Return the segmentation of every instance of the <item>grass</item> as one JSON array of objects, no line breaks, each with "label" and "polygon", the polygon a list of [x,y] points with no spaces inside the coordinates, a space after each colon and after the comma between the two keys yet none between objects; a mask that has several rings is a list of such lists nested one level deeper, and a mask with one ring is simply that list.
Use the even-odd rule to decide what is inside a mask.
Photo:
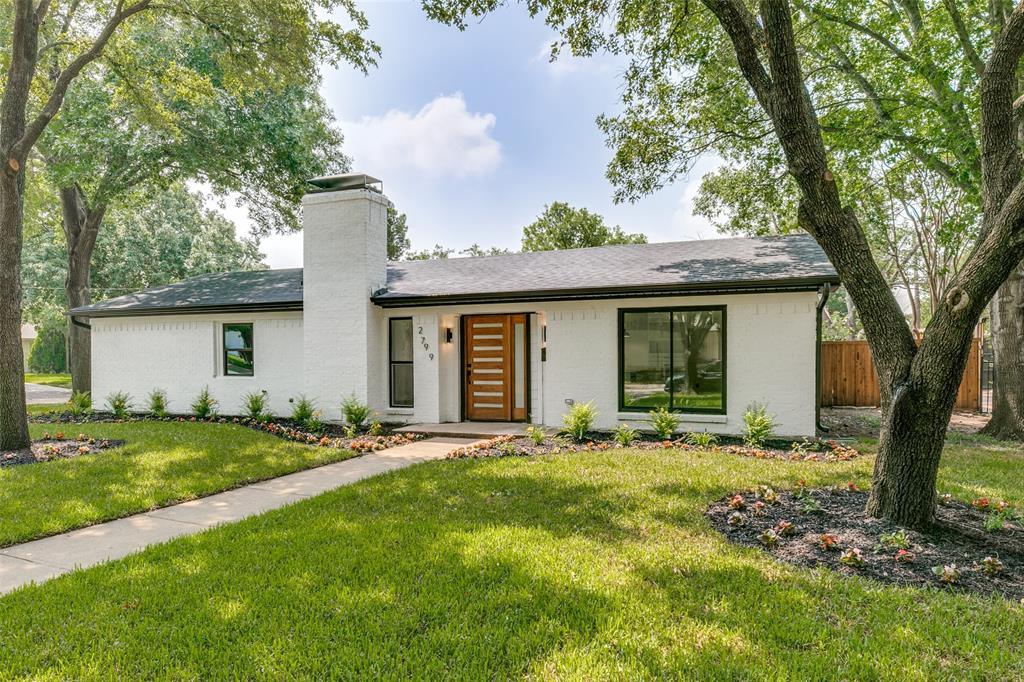
[{"label": "grass", "polygon": [[47,374],[25,373],[25,383],[31,383],[71,389],[71,378],[70,374]]},{"label": "grass", "polygon": [[237,425],[179,422],[138,422],[134,423],[99,423],[74,425],[32,424],[30,430],[33,439],[45,432],[63,431],[70,438],[82,433],[93,437],[126,440],[126,446],[72,459],[0,469],[0,547],[206,495],[241,485],[351,457],[351,451],[299,445]]},{"label": "grass", "polygon": [[[872,458],[834,464],[790,463],[693,452],[620,450],[529,458],[448,461],[419,466],[359,483],[249,520],[158,546],[138,555],[0,597],[0,678],[333,678],[504,679],[514,677],[557,679],[1018,679],[1024,676],[1024,607],[998,599],[889,587],[823,570],[803,570],[776,562],[761,551],[730,545],[711,530],[702,513],[711,500],[758,483],[788,488],[804,477],[810,485],[869,481]],[[1024,502],[1020,473],[1024,452],[964,441],[953,444],[942,470],[942,485],[955,493]]]}]

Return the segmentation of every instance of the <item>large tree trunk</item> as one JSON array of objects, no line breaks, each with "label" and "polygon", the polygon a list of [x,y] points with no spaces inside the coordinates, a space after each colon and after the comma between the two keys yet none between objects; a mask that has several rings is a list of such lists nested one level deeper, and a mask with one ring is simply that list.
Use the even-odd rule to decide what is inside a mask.
[{"label": "large tree trunk", "polygon": [[1020,264],[1000,288],[991,305],[992,344],[994,353],[994,389],[992,417],[981,432],[997,438],[1024,440],[1024,264]]},{"label": "large tree trunk", "polygon": [[0,450],[14,450],[26,447],[30,444],[27,420],[24,380],[24,362],[20,328],[22,322],[21,311],[22,296],[21,281],[21,266],[23,207],[22,185],[20,176],[0,171],[0,293],[0,354]]},{"label": "large tree trunk", "polygon": [[[68,268],[65,283],[65,291],[70,309],[90,304],[91,300],[91,259],[106,207],[89,208],[81,191],[76,185],[60,189],[64,231],[68,249]],[[87,392],[91,390],[91,336],[90,331],[74,324],[69,316],[68,340],[69,344],[69,366],[72,377],[72,387],[74,391]]]}]

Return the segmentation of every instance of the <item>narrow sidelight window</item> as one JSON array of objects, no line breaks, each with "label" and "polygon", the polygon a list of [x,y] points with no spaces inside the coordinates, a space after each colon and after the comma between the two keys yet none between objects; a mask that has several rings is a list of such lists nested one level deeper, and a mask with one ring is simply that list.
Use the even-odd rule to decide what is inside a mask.
[{"label": "narrow sidelight window", "polygon": [[725,413],[725,381],[726,315],[724,307],[621,310],[619,320],[620,409],[627,411],[647,411],[659,407],[666,407],[675,411]]},{"label": "narrow sidelight window", "polygon": [[254,358],[253,323],[243,323],[241,324],[223,324],[224,375],[229,376],[254,376]]},{"label": "narrow sidelight window", "polygon": [[413,407],[413,323],[412,318],[390,318],[389,323],[389,345],[390,403],[391,407]]}]

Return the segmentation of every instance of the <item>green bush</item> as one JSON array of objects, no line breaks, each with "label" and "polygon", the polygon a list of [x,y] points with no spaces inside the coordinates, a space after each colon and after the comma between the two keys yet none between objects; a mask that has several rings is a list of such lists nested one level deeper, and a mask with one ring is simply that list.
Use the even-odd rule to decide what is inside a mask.
[{"label": "green bush", "polygon": [[667,408],[663,406],[652,410],[649,414],[650,418],[650,422],[655,434],[662,439],[670,439],[674,434],[679,425],[680,420],[678,416]]},{"label": "green bush", "polygon": [[195,400],[191,403],[191,409],[194,416],[198,419],[208,419],[215,416],[219,402],[211,396],[210,392],[208,387],[204,387]]},{"label": "green bush", "polygon": [[634,443],[639,437],[639,432],[634,428],[627,424],[620,424],[613,433],[613,437],[616,443],[622,447],[628,447]]},{"label": "green bush", "polygon": [[162,389],[154,389],[148,396],[147,401],[149,414],[157,418],[162,418],[167,416],[168,412],[168,399],[166,391]]},{"label": "green bush", "polygon": [[92,400],[90,392],[80,391],[73,393],[67,404],[68,411],[75,417],[80,417],[89,413],[92,411]]},{"label": "green bush", "polygon": [[66,344],[65,330],[63,325],[44,325],[38,332],[37,337],[31,347],[27,361],[30,372],[38,373],[67,373]]},{"label": "green bush", "polygon": [[266,403],[267,395],[266,391],[261,391],[257,392],[250,392],[243,396],[243,415],[259,422],[264,421],[268,414],[266,407]]},{"label": "green bush", "polygon": [[342,402],[341,408],[345,423],[349,426],[354,428],[358,431],[363,429],[366,423],[372,415],[371,407],[360,401],[354,394]]},{"label": "green bush", "polygon": [[109,411],[117,418],[125,418],[129,416],[129,412],[132,406],[132,397],[127,393],[122,391],[118,391],[108,395],[106,400]]},{"label": "green bush", "polygon": [[291,418],[294,422],[304,425],[315,416],[317,411],[315,402],[302,394],[296,399],[291,400],[293,404]]},{"label": "green bush", "polygon": [[718,435],[704,431],[702,432],[691,432],[687,434],[685,439],[687,444],[697,447],[707,448],[712,447],[718,444],[719,440]]},{"label": "green bush", "polygon": [[536,447],[542,445],[546,437],[546,432],[543,427],[533,426],[529,426],[526,430],[526,434]]},{"label": "green bush", "polygon": [[744,442],[748,447],[757,448],[763,448],[768,439],[773,436],[775,425],[774,418],[766,412],[766,406],[754,402],[746,410],[743,417],[745,426],[744,431]]},{"label": "green bush", "polygon": [[589,431],[591,431],[597,416],[597,410],[590,401],[586,403],[574,403],[570,408],[569,412],[563,415],[563,420],[564,432],[569,435],[577,441],[583,441]]}]

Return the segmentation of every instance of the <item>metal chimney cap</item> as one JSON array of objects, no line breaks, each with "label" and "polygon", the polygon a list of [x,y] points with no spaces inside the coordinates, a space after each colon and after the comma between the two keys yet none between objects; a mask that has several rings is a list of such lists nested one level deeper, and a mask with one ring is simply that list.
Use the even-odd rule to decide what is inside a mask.
[{"label": "metal chimney cap", "polygon": [[356,189],[366,189],[377,192],[382,192],[382,181],[366,174],[346,174],[313,178],[306,182],[315,187],[311,192],[329,192]]}]

